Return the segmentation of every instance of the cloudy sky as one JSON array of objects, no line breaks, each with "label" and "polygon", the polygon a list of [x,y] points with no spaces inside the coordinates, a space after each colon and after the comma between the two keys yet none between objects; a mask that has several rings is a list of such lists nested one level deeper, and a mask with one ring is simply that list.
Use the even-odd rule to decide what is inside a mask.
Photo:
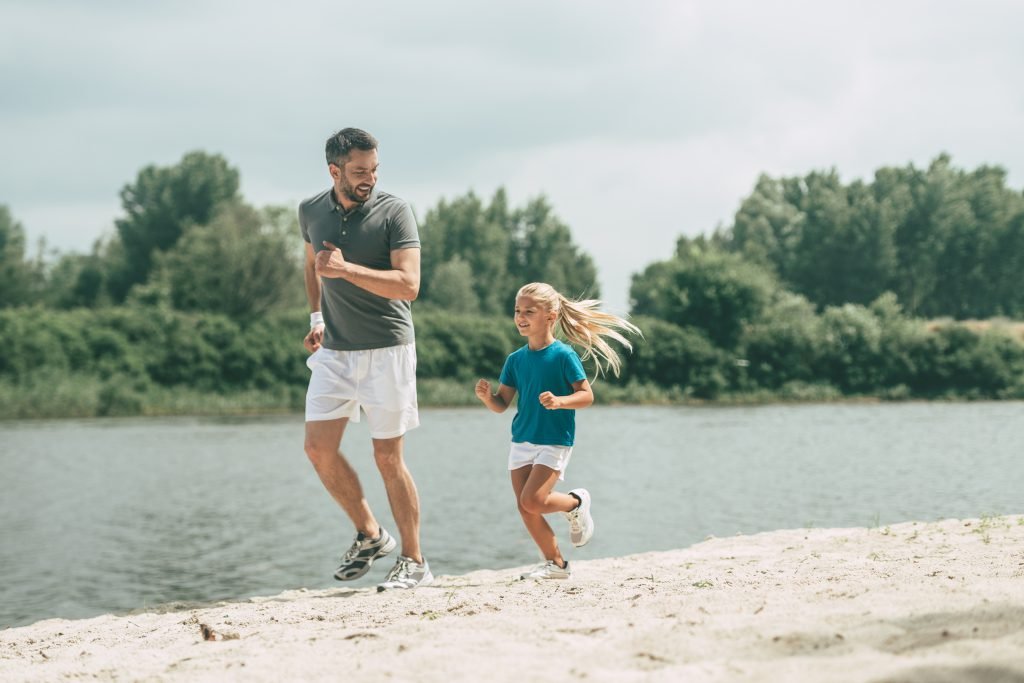
[{"label": "cloudy sky", "polygon": [[945,150],[961,168],[993,163],[1008,169],[1011,187],[1024,187],[1024,2],[859,2],[634,0],[630,3],[599,0],[488,2],[385,0],[362,2],[289,0],[142,2],[123,0],[1,0],[0,10],[0,197],[33,240],[43,237],[58,250],[86,252],[98,237],[112,233],[121,189],[146,164],[170,165],[194,148],[222,154],[241,172],[243,195],[254,205],[292,203],[327,186],[322,142],[333,130],[350,125],[367,128],[381,140],[381,187],[411,201],[421,218],[436,201],[474,191],[485,198],[504,185],[516,205],[543,192],[598,265],[604,297],[614,309],[626,309],[630,276],[653,261],[668,258],[679,234],[696,235],[727,223],[760,174],[791,175],[834,166],[846,180],[869,177],[880,165],[924,165]]}]

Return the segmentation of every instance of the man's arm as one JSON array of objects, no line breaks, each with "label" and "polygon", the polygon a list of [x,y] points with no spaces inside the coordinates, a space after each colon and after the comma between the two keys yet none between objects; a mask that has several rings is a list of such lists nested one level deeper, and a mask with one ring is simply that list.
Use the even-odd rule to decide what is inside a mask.
[{"label": "man's arm", "polygon": [[[316,272],[316,263],[314,250],[310,243],[306,243],[304,266],[304,277],[306,294],[311,313],[319,312],[321,308],[321,286],[320,279]],[[309,352],[315,352],[321,345],[324,327],[322,323],[318,325],[313,325],[304,340],[304,345]]]},{"label": "man's arm", "polygon": [[306,243],[305,248],[304,274],[305,288],[307,298],[311,312],[316,312],[321,310],[321,288],[320,279],[316,272],[316,262],[314,250],[311,243]]},{"label": "man's arm", "polygon": [[344,279],[367,291],[382,297],[390,299],[413,301],[417,298],[420,284],[420,248],[415,247],[391,250],[390,255],[392,269],[388,270],[378,270],[347,262],[339,248],[328,242],[324,242],[325,249],[315,255],[315,273],[321,277]]}]

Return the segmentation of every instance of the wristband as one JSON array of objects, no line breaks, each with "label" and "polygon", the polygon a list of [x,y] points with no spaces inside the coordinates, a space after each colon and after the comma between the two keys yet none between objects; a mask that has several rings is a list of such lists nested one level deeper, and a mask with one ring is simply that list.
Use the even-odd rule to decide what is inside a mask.
[{"label": "wristband", "polygon": [[319,325],[324,325],[323,315],[321,311],[315,311],[310,313],[310,328],[312,329]]}]

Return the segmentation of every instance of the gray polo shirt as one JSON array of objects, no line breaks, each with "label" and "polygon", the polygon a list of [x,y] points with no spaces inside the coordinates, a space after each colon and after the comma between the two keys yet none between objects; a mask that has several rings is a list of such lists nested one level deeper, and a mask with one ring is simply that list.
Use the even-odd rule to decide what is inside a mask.
[{"label": "gray polo shirt", "polygon": [[[299,203],[298,218],[303,238],[318,252],[324,249],[323,242],[327,241],[339,247],[348,262],[383,271],[392,268],[390,253],[394,249],[416,248],[420,246],[416,221],[411,209],[405,201],[374,188],[368,201],[348,212],[337,202],[332,188]],[[325,322],[324,347],[335,350],[360,350],[389,347],[414,342],[411,302],[380,297],[340,278],[321,278],[321,307]]]}]

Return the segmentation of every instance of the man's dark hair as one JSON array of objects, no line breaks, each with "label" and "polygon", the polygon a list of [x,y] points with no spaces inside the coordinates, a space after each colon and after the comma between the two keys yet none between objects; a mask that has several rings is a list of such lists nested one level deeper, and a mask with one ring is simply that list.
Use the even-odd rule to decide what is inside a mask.
[{"label": "man's dark hair", "polygon": [[351,150],[356,149],[363,151],[370,151],[378,148],[378,141],[370,134],[363,130],[355,128],[345,128],[330,136],[326,142],[325,153],[327,163],[343,167]]}]

